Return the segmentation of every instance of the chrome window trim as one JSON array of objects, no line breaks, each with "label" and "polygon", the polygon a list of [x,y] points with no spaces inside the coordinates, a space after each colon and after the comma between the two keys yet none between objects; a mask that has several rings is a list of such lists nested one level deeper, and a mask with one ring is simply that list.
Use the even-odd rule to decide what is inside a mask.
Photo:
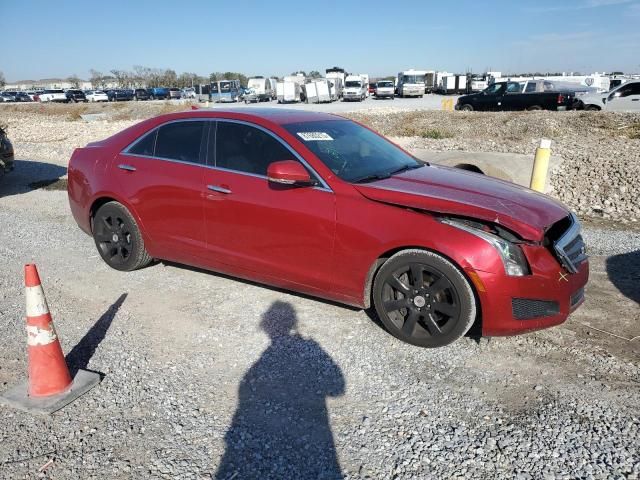
[{"label": "chrome window trim", "polygon": [[[273,132],[259,125],[249,122],[241,120],[221,118],[211,119],[217,122],[223,122],[240,124],[255,128],[262,131],[276,140],[286,149],[301,163],[310,171],[311,171],[314,177],[321,183],[322,187],[313,187],[315,188],[329,191],[333,191],[318,172],[300,155],[287,143]],[[215,166],[215,168],[229,172],[246,174],[262,178],[269,179],[266,175],[253,174]],[[216,148],[217,144],[217,128],[216,130]]]},{"label": "chrome window trim", "polygon": [[[120,153],[135,157],[143,158],[199,167],[247,176],[264,179],[268,181],[268,176],[229,169],[208,164],[208,154],[206,159],[205,157],[206,164],[184,161],[162,157],[137,154],[128,151],[149,134],[156,133],[156,137],[154,140],[154,152],[157,139],[157,131],[162,127],[172,123],[188,121],[194,121],[217,122],[222,121],[242,124],[259,129],[271,136],[282,144],[291,153],[307,168],[311,171],[316,178],[320,181],[321,185],[312,187],[315,190],[325,191],[334,193],[333,191],[315,169],[311,166],[283,140],[267,129],[261,126],[245,121],[232,119],[199,117],[191,119],[178,119],[169,121],[157,126],[150,130],[123,149]],[[217,140],[217,130],[215,139]]]},{"label": "chrome window trim", "polygon": [[[161,157],[143,155],[131,153],[128,151],[131,149],[144,138],[148,135],[155,132],[156,133],[156,137],[154,140],[154,153],[155,150],[157,139],[157,132],[160,128],[173,123],[184,122],[189,122],[200,121],[205,122],[209,119],[205,118],[187,118],[183,119],[177,119],[168,121],[157,126],[148,131],[143,135],[135,140],[124,148],[121,152],[126,154],[131,155],[149,158],[158,158],[166,160],[174,160]],[[189,162],[185,162],[177,160],[173,161],[192,164],[201,165],[200,163]]]}]

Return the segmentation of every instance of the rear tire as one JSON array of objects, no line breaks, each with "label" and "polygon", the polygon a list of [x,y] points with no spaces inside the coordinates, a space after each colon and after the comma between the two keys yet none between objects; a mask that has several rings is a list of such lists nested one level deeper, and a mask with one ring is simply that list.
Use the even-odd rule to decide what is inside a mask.
[{"label": "rear tire", "polygon": [[94,240],[99,253],[103,260],[112,268],[122,271],[131,271],[145,267],[151,263],[152,259],[146,251],[140,230],[135,220],[128,210],[118,202],[112,201],[101,206],[94,215],[92,228]]},{"label": "rear tire", "polygon": [[422,347],[433,348],[448,345],[466,334],[476,319],[477,310],[475,297],[469,282],[460,270],[449,261],[440,255],[426,250],[412,249],[402,251],[394,255],[384,263],[376,275],[373,287],[373,303],[379,318],[390,333],[405,342]]},{"label": "rear tire", "polygon": [[584,108],[584,110],[589,111],[600,111],[601,109],[601,108],[595,105],[586,105]]},{"label": "rear tire", "polygon": [[473,111],[474,109],[472,105],[468,104],[465,104],[460,107],[460,110],[465,111]]}]

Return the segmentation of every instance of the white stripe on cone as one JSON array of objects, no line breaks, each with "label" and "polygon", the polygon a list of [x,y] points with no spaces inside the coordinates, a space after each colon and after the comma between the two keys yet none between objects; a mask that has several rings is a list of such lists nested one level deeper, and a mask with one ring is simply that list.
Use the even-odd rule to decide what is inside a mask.
[{"label": "white stripe on cone", "polygon": [[47,302],[41,285],[31,287],[26,287],[26,312],[28,317],[33,317],[43,315],[49,313]]},{"label": "white stripe on cone", "polygon": [[53,324],[49,323],[49,328],[44,329],[36,326],[26,326],[27,334],[27,342],[28,346],[32,346],[47,345],[56,341],[57,337]]}]

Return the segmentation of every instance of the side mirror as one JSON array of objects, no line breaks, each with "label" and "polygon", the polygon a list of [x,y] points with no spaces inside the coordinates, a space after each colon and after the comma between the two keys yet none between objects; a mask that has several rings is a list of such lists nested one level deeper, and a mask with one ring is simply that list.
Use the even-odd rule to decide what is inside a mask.
[{"label": "side mirror", "polygon": [[294,186],[312,186],[316,184],[316,181],[312,179],[308,172],[299,162],[292,160],[275,161],[269,165],[267,171],[267,175],[269,182],[285,185]]}]

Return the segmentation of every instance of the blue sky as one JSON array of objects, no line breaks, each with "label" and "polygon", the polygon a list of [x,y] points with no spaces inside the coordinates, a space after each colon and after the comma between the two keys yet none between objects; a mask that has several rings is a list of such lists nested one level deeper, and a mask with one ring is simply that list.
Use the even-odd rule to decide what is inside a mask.
[{"label": "blue sky", "polygon": [[87,79],[90,67],[105,72],[114,69],[131,69],[133,65],[189,71],[204,75],[214,71],[238,71],[251,75],[284,75],[296,70],[320,70],[337,64],[352,72],[367,73],[373,76],[393,74],[408,68],[444,70],[455,72],[495,70],[505,72],[528,71],[640,71],[640,0],[522,0],[500,1],[459,0],[341,1],[328,0],[238,1],[87,1],[67,0],[63,2],[19,0],[2,0],[3,12],[15,12],[14,21],[3,20],[2,49],[13,54],[1,56],[0,69],[9,81],[76,75]]}]

